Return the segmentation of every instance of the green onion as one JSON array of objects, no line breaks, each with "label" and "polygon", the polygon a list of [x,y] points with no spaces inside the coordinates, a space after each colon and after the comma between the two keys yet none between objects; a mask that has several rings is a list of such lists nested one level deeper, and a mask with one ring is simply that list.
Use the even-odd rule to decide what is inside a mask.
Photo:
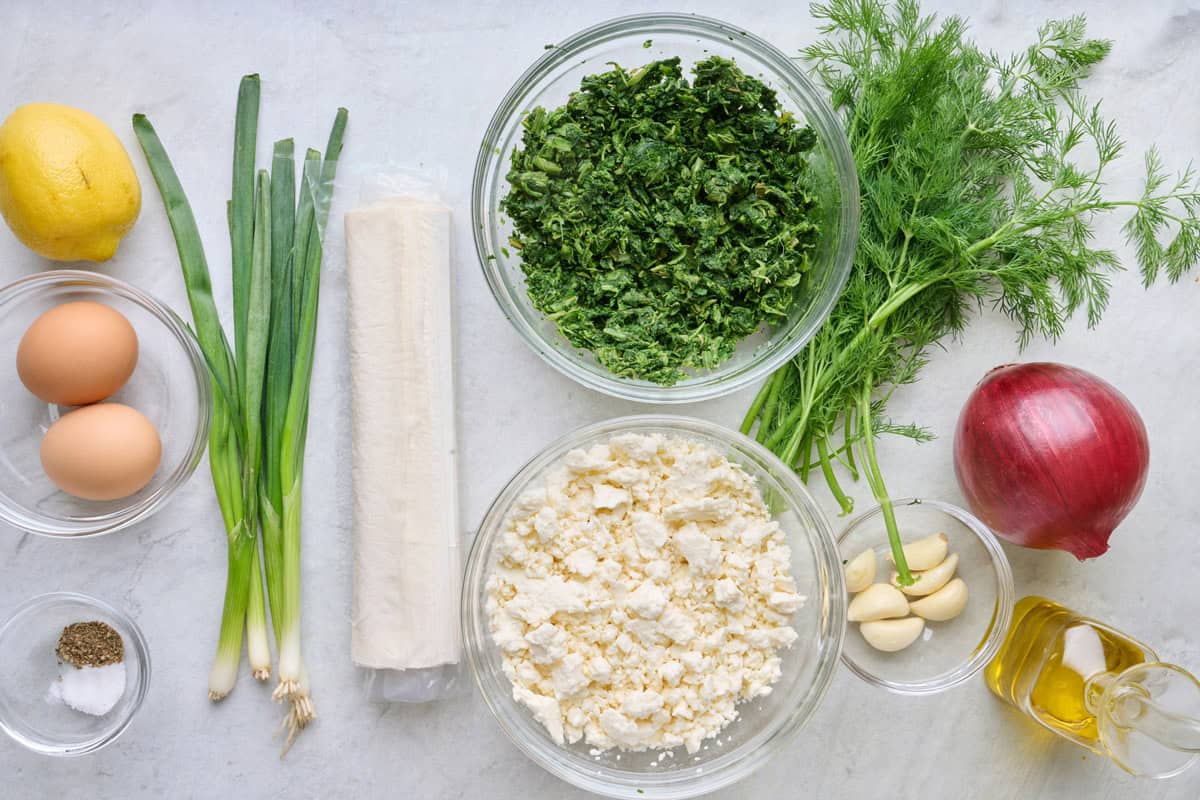
[{"label": "green onion", "polygon": [[209,440],[210,465],[227,533],[228,559],[226,587],[217,654],[210,671],[209,699],[222,700],[232,689],[236,681],[240,658],[244,623],[247,614],[248,590],[256,542],[243,517],[244,502],[241,493],[240,467],[232,414],[223,396],[218,392],[214,398],[213,420]]},{"label": "green onion", "polygon": [[294,145],[291,140],[282,140],[274,144],[271,187],[272,273],[271,327],[266,368],[266,392],[263,409],[265,432],[264,466],[260,488],[262,496],[260,505],[264,564],[269,587],[268,598],[272,619],[276,620],[276,647],[280,644],[278,637],[282,610],[282,591],[276,589],[282,579],[282,494],[277,463],[290,385],[293,347],[290,297],[296,195]]},{"label": "green onion", "polygon": [[[339,108],[325,153],[307,151],[298,200],[293,142],[285,139],[275,144],[271,170],[254,173],[260,88],[257,74],[242,78],[236,113],[232,196],[227,208],[233,267],[234,347],[230,347],[213,300],[210,276],[195,220],[177,175],[151,123],[141,114],[132,123],[165,205],[175,238],[197,335],[214,383],[214,402],[208,449],[213,481],[228,539],[228,574],[218,649],[209,680],[210,698],[222,699],[236,684],[244,629],[253,673],[262,680],[270,675],[270,649],[265,608],[269,606],[280,658],[278,698],[290,701],[288,744],[314,715],[299,639],[301,494],[324,232],[348,114]],[[257,534],[262,529],[261,562]]]},{"label": "green onion", "polygon": [[[303,472],[312,369],[315,347],[323,241],[336,169],[348,116],[346,109],[338,109],[323,158],[315,151],[307,151],[302,174],[290,287],[276,286],[274,308],[291,308],[292,354],[290,364],[280,362],[272,367],[268,381],[290,376],[290,386],[279,432],[279,445],[268,458],[268,487],[278,488],[278,502],[282,575],[268,577],[268,591],[281,594],[280,611],[274,618],[279,644],[279,682],[275,697],[290,700],[289,739],[312,719],[313,709],[301,652],[300,629],[300,557]],[[280,347],[280,359],[287,359]]]},{"label": "green onion", "polygon": [[[238,360],[243,396],[243,422],[246,446],[243,456],[243,495],[246,499],[247,517],[255,538],[252,548],[253,568],[249,577],[247,619],[247,648],[252,671],[256,679],[265,680],[270,676],[270,650],[257,538],[259,482],[263,449],[262,410],[270,317],[272,262],[271,214],[268,201],[271,190],[269,174],[264,169],[258,175],[251,257],[243,304],[246,315],[240,338],[243,350]],[[235,286],[235,301],[238,296]]]},{"label": "green onion", "polygon": [[194,216],[173,166],[149,120],[140,114],[133,117],[133,126],[163,200],[176,241],[197,337],[212,374],[215,391],[209,442],[210,467],[227,534],[228,562],[225,598],[217,652],[209,677],[209,697],[214,700],[224,698],[234,686],[238,672],[256,537],[256,531],[248,524],[239,443],[243,437],[237,392],[239,384],[236,366],[213,300],[209,272]]}]

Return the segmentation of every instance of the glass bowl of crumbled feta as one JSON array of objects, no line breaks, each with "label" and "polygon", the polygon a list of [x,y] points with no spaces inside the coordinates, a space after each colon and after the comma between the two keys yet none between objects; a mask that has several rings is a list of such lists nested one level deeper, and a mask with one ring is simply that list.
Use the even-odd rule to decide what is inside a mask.
[{"label": "glass bowl of crumbled feta", "polygon": [[481,692],[506,734],[541,767],[578,787],[615,797],[686,798],[716,790],[748,775],[782,747],[816,709],[833,675],[843,639],[846,597],[840,559],[830,524],[793,472],[755,441],[712,423],[679,416],[656,415],[628,417],[588,426],[551,444],[515,476],[489,509],[471,548],[463,591],[462,622],[467,655]]}]

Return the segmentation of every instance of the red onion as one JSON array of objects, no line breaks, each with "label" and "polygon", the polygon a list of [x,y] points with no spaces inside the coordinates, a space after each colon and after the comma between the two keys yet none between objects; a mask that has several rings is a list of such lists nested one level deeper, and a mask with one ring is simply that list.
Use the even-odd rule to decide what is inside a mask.
[{"label": "red onion", "polygon": [[1001,366],[990,371],[972,392],[958,420],[954,444],[955,473],[971,510],[1000,537],[1025,547],[1066,550],[1081,560],[1105,554],[1111,533],[1135,505],[1145,485],[1149,458],[1148,439],[1143,421],[1128,400],[1110,384],[1083,370],[1052,363],[1032,363]]}]

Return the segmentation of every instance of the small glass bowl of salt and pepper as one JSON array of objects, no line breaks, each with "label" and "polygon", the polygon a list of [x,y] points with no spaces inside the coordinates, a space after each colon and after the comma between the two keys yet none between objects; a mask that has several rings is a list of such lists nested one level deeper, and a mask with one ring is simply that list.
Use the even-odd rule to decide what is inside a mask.
[{"label": "small glass bowl of salt and pepper", "polygon": [[75,756],[95,752],[115,740],[128,726],[143,702],[150,682],[150,659],[146,642],[139,628],[127,615],[102,600],[79,593],[60,592],[36,596],[19,606],[0,628],[0,730],[32,751],[52,756]]}]

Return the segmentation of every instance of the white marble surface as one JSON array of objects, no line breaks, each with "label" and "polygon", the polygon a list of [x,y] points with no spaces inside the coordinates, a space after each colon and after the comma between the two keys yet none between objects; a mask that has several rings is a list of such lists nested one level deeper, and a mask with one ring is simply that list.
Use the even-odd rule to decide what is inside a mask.
[{"label": "white marble surface", "polygon": [[[535,2],[296,0],[269,9],[266,3],[129,0],[119,3],[5,1],[0,22],[0,113],[26,101],[51,100],[83,106],[106,118],[134,153],[146,193],[142,219],[105,272],[137,283],[182,310],[184,293],[166,220],[127,122],[132,111],[148,112],[173,156],[198,214],[224,306],[229,294],[224,216],[236,81],[246,71],[264,75],[262,138],[296,134],[299,143],[321,145],[336,105],[352,109],[344,165],[357,171],[381,165],[441,171],[458,219],[456,235],[458,370],[464,525],[472,528],[508,475],[550,439],[578,425],[640,409],[578,388],[543,365],[511,332],[486,289],[471,246],[467,220],[470,168],[484,126],[500,96],[546,44],[614,14],[679,7],[727,18],[793,52],[814,36],[803,3]],[[96,541],[49,541],[0,530],[0,614],[32,594],[57,588],[90,591],[126,607],[145,629],[155,661],[152,687],[142,712],[118,743],[97,755],[69,760],[41,759],[0,738],[0,797],[222,797],[576,798],[583,795],[543,773],[507,742],[472,689],[436,706],[383,708],[368,704],[348,657],[350,584],[348,430],[344,330],[345,286],[340,224],[335,220],[325,282],[310,445],[304,551],[305,635],[320,719],[282,763],[270,734],[279,714],[264,690],[244,678],[232,697],[216,707],[205,699],[205,677],[215,641],[225,560],[221,526],[204,466],[163,514],[136,529]],[[1096,331],[1074,324],[1057,346],[1037,342],[1024,357],[1056,359],[1092,369],[1124,389],[1146,417],[1153,451],[1149,488],[1103,559],[1082,565],[1065,555],[1009,549],[1020,591],[1050,594],[1143,637],[1167,658],[1199,670],[1200,556],[1194,405],[1200,382],[1200,286],[1192,281],[1145,290],[1129,273],[1116,278],[1111,309]],[[1200,794],[1200,771],[1166,783],[1134,782],[1109,764],[1045,734],[992,699],[980,680],[933,699],[904,699],[869,688],[842,671],[810,725],[768,768],[720,797],[1193,798]],[[929,0],[928,6],[970,14],[979,39],[999,49],[1027,42],[1044,17],[1087,10],[1095,33],[1116,38],[1118,46],[1088,87],[1118,120],[1134,154],[1155,140],[1170,163],[1181,165],[1200,151],[1200,115],[1193,103],[1200,56],[1200,8],[1193,1]],[[987,368],[1018,356],[1006,321],[985,312],[964,339],[935,354],[920,383],[897,393],[894,413],[929,425],[941,438],[928,445],[886,441],[880,452],[893,494],[960,500],[950,466],[950,428],[967,391]],[[0,281],[49,267],[0,230]],[[739,419],[749,393],[685,410],[730,425]],[[357,201],[359,186],[350,178],[339,185],[334,216]],[[1141,162],[1133,155],[1117,178],[1131,192]],[[1102,236],[1117,241],[1111,222]]]}]

